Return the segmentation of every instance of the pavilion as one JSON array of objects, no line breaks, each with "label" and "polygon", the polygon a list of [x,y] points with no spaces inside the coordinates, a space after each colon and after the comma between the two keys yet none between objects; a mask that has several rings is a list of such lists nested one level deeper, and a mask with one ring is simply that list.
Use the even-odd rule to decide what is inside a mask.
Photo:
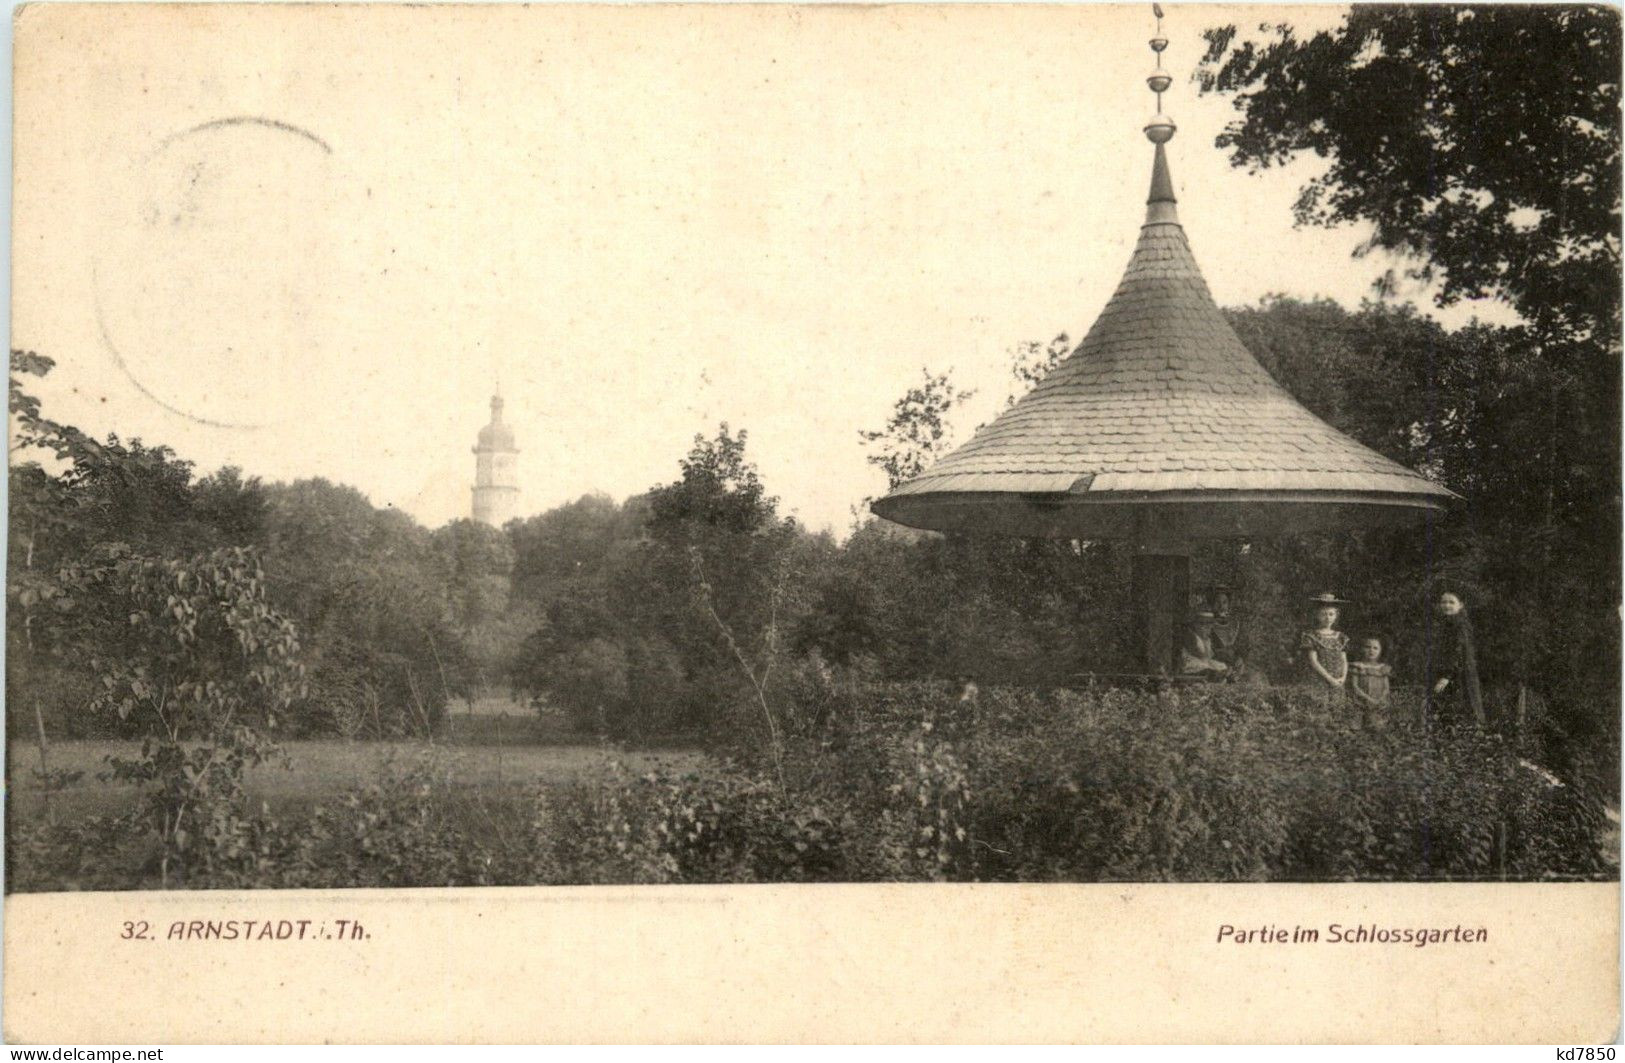
[{"label": "pavilion", "polygon": [[1027,537],[1133,542],[1137,637],[1148,672],[1171,672],[1180,625],[1187,608],[1192,540],[1290,535],[1411,522],[1444,510],[1454,493],[1353,440],[1310,413],[1254,359],[1215,304],[1179,221],[1166,147],[1176,128],[1162,112],[1161,97],[1171,81],[1160,65],[1167,41],[1159,35],[1151,41],[1159,67],[1147,81],[1158,97],[1158,116],[1144,129],[1155,150],[1147,209],[1136,248],[1112,297],[1077,348],[1030,392],[962,446],[873,504],[875,514],[914,528]]}]

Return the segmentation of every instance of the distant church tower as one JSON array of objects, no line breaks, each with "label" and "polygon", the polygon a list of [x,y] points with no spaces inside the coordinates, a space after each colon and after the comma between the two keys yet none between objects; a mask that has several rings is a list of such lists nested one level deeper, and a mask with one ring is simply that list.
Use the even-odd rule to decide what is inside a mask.
[{"label": "distant church tower", "polygon": [[499,393],[491,398],[491,419],[489,424],[480,430],[473,452],[476,456],[476,475],[473,489],[472,514],[474,520],[500,529],[514,514],[519,492],[517,479],[516,458],[518,453],[511,428],[502,421],[503,401]]}]

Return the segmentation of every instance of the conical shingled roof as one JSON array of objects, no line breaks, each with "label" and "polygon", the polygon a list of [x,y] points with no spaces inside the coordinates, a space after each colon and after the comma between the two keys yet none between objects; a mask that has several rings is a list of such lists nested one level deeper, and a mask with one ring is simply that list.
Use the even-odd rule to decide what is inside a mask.
[{"label": "conical shingled roof", "polygon": [[1029,393],[965,444],[872,506],[876,514],[913,527],[1049,537],[1166,539],[1279,534],[1410,520],[1444,508],[1452,493],[1342,434],[1305,409],[1259,365],[1217,308],[1177,219],[1164,149],[1158,142],[1146,223],[1118,288],[1078,348]]}]

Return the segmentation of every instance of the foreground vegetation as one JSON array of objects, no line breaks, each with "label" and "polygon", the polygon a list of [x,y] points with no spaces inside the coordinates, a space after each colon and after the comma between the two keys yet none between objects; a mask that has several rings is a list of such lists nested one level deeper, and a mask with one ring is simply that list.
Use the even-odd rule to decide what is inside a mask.
[{"label": "foreground vegetation", "polygon": [[[1599,843],[1606,829],[1600,796],[1537,769],[1515,736],[1429,732],[1398,718],[1381,730],[1365,729],[1345,710],[1303,691],[1051,692],[987,691],[967,700],[936,684],[869,684],[838,680],[805,695],[788,725],[781,767],[747,755],[719,765],[615,763],[606,770],[530,781],[507,789],[467,786],[453,762],[429,750],[382,767],[372,781],[310,808],[211,817],[217,829],[169,871],[169,885],[197,888],[935,880],[970,881],[1244,881],[1564,879],[1616,874]],[[160,884],[163,846],[133,815],[89,817],[64,825],[15,824],[11,840],[12,889],[141,888]]]},{"label": "foreground vegetation", "polygon": [[[318,805],[338,799],[364,783],[428,755],[456,786],[504,794],[541,782],[569,782],[604,774],[616,762],[637,773],[661,765],[693,768],[704,762],[704,754],[680,749],[623,751],[579,737],[571,741],[530,742],[522,731],[501,741],[458,738],[432,745],[413,739],[366,741],[331,739],[298,740],[283,744],[280,754],[243,773],[244,808],[264,808],[276,816],[306,812]],[[138,753],[139,744],[124,740],[93,739],[52,743],[48,751],[49,773],[41,772],[37,748],[19,743],[8,747],[8,809],[12,824],[70,822],[88,816],[119,816],[136,806],[142,795],[138,784],[107,777],[109,758],[130,758]],[[522,721],[508,721],[512,731]]]}]

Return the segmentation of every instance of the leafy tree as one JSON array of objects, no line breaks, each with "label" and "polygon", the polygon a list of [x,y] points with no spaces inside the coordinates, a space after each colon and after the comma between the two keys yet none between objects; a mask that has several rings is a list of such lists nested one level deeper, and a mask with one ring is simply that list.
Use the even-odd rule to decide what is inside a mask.
[{"label": "leafy tree", "polygon": [[56,612],[58,643],[75,647],[82,665],[98,684],[90,707],[132,723],[144,740],[137,758],[110,757],[115,777],[150,785],[143,816],[161,843],[162,880],[167,884],[172,864],[233,857],[245,842],[241,812],[243,772],[272,752],[269,736],[302,684],[298,639],[293,624],[270,607],[258,558],[246,548],[225,548],[184,560],[144,558],[120,546],[103,548],[93,560],[66,566],[60,575],[64,608]]},{"label": "leafy tree", "polygon": [[[635,616],[637,630],[665,637],[681,660],[686,686],[680,717],[690,725],[722,737],[736,722],[754,734],[761,722],[759,714],[744,707],[756,699],[751,670],[741,667],[741,653],[759,669],[780,652],[780,635],[800,606],[793,548],[803,534],[794,521],[780,516],[746,450],[746,432],[733,433],[724,423],[712,439],[697,435],[689,454],[680,461],[681,478],[648,491],[648,540],[640,551],[642,573],[636,583],[622,582],[617,593],[624,616]],[[759,734],[765,747],[772,736]]]},{"label": "leafy tree", "polygon": [[17,454],[42,457],[56,470],[48,473],[35,461],[18,462],[12,466],[12,533],[24,565],[49,566],[87,554],[97,543],[117,541],[152,555],[184,556],[220,545],[251,545],[258,540],[265,503],[259,481],[243,479],[239,470],[227,468],[194,484],[192,463],[179,459],[171,449],[110,435],[104,442],[42,416],[38,400],[26,392],[23,377],[47,374],[55,363],[32,352],[13,351],[9,404],[16,428]]},{"label": "leafy tree", "polygon": [[244,477],[241,468],[226,466],[196,481],[193,485],[193,507],[196,518],[208,531],[207,538],[211,545],[219,543],[231,545],[264,545],[270,505],[263,483],[256,477]]},{"label": "leafy tree", "polygon": [[[310,688],[296,715],[295,727],[306,732],[340,730],[377,734],[420,734],[438,727],[450,697],[466,691],[470,668],[455,626],[448,574],[428,532],[402,513],[374,508],[359,491],[316,478],[268,488],[270,504],[266,524],[265,566],[274,603],[296,621],[309,647]],[[350,717],[360,708],[365,710],[362,720]]]},{"label": "leafy tree", "polygon": [[[46,375],[55,363],[33,352],[12,350],[9,403],[16,442],[9,478],[11,497],[8,566],[8,689],[18,706],[29,705],[36,725],[80,736],[115,724],[79,711],[88,695],[83,672],[63,647],[37,638],[39,609],[65,602],[59,570],[104,548],[120,547],[150,557],[184,558],[226,545],[246,546],[256,541],[264,500],[260,485],[230,468],[194,483],[191,464],[177,459],[171,450],[111,436],[104,442],[44,416],[39,401],[27,391],[27,378]],[[27,717],[15,712],[8,722],[19,723]]]},{"label": "leafy tree", "polygon": [[448,624],[456,640],[459,658],[466,662],[468,674],[459,676],[458,686],[469,693],[477,689],[490,689],[507,680],[521,642],[534,624],[534,613],[517,608],[509,598],[515,561],[512,540],[507,533],[468,519],[454,521],[432,533],[431,539],[439,567],[439,577],[445,581],[449,609]]},{"label": "leafy tree", "polygon": [[[907,391],[895,405],[886,425],[882,429],[860,432],[860,438],[871,450],[866,460],[886,473],[890,490],[917,476],[953,444],[947,415],[973,396],[974,392],[955,388],[948,373],[934,374],[925,369],[923,382]],[[1015,375],[1022,376],[1019,366]]]},{"label": "leafy tree", "polygon": [[1288,25],[1260,26],[1262,40],[1242,36],[1233,24],[1211,29],[1199,79],[1203,90],[1233,95],[1240,117],[1217,138],[1236,164],[1262,169],[1307,153],[1328,160],[1326,170],[1303,188],[1295,209],[1300,222],[1327,225],[1363,220],[1374,227],[1369,245],[1414,256],[1414,276],[1439,283],[1439,301],[1502,295],[1547,336],[1592,336],[1611,344],[1619,331],[1620,245],[1621,18],[1607,6],[1392,5],[1354,7],[1338,28],[1302,38]]},{"label": "leafy tree", "polygon": [[[138,757],[110,757],[114,775],[149,786],[137,818],[158,837],[160,876],[167,885],[171,870],[241,856],[247,830],[241,808],[243,770],[270,754],[269,733],[303,682],[293,624],[271,607],[258,555],[242,542],[257,536],[265,505],[257,483],[228,468],[194,485],[190,466],[167,449],[111,437],[104,443],[45,417],[20,378],[49,372],[52,360],[14,349],[9,400],[19,451],[44,453],[57,472],[30,461],[11,467],[13,545],[8,560],[8,694],[27,694],[33,703],[44,759],[44,696],[54,696],[71,733],[133,733],[144,738]],[[86,727],[80,716],[100,717],[102,725]]]},{"label": "leafy tree", "polygon": [[588,495],[509,526],[513,552],[512,594],[518,600],[543,606],[558,593],[580,581],[601,576],[615,561],[624,544],[641,539],[647,517],[647,502],[642,499],[630,499],[623,505],[604,495]]},{"label": "leafy tree", "polygon": [[609,730],[614,717],[627,711],[630,691],[627,654],[618,642],[602,638],[593,638],[567,648],[553,660],[547,680],[549,697],[569,713],[578,728],[588,732]]},{"label": "leafy tree", "polygon": [[656,540],[688,547],[711,531],[746,535],[764,532],[775,522],[777,499],[768,496],[756,468],[745,455],[747,432],[732,433],[724,422],[713,439],[698,434],[688,455],[680,461],[681,477],[675,482],[652,489],[648,496],[650,507],[648,530]]},{"label": "leafy tree", "polygon": [[[626,705],[624,696],[577,698],[591,691],[566,676],[581,674],[584,660],[605,661],[610,655],[601,646],[584,657],[578,651],[592,641],[615,646],[624,687],[627,651],[619,641],[635,628],[643,595],[642,524],[648,506],[635,499],[623,506],[604,496],[590,495],[514,524],[509,529],[515,558],[511,586],[511,610],[526,635],[511,665],[513,685],[541,705],[564,709],[583,729],[596,730],[620,722]],[[622,584],[628,586],[626,601],[617,593]]]},{"label": "leafy tree", "polygon": [[1439,303],[1489,295],[1507,300],[1523,319],[1514,329],[1474,327],[1407,352],[1398,375],[1423,388],[1422,403],[1408,407],[1427,467],[1468,499],[1438,531],[1447,573],[1464,575],[1478,603],[1491,605],[1516,635],[1500,648],[1499,663],[1550,693],[1573,752],[1589,745],[1618,747],[1620,543],[1621,21],[1617,10],[1599,6],[1540,7],[1395,5],[1354,8],[1335,29],[1300,38],[1289,25],[1265,26],[1249,37],[1232,25],[1212,29],[1200,79],[1204,90],[1232,95],[1240,117],[1218,138],[1236,165],[1258,169],[1310,154],[1326,160],[1325,169],[1302,189],[1296,211],[1299,222],[1326,225],[1360,221],[1373,227],[1368,246],[1408,255],[1412,277],[1436,284]]},{"label": "leafy tree", "polygon": [[689,454],[680,461],[681,478],[648,491],[646,558],[662,595],[651,618],[672,622],[687,632],[690,651],[703,658],[702,646],[717,647],[706,624],[696,624],[694,565],[696,558],[713,588],[714,606],[728,625],[761,632],[778,560],[799,532],[794,522],[777,516],[777,499],[767,494],[757,469],[745,455],[746,432],[732,433],[723,423],[714,438],[696,436]]},{"label": "leafy tree", "polygon": [[[846,563],[856,548],[849,543],[833,565],[817,580],[808,614],[795,635],[795,647],[800,654],[816,652],[831,665],[844,666],[867,657],[877,657],[882,651],[883,630],[880,618],[882,614],[881,588],[856,565]],[[853,539],[874,537],[871,522],[853,532]]]},{"label": "leafy tree", "polygon": [[[605,499],[587,498],[513,526],[516,551],[515,594],[545,610],[545,620],[526,642],[516,669],[516,684],[543,704],[559,704],[585,723],[602,711],[602,729],[620,738],[687,730],[712,738],[729,738],[736,716],[752,729],[760,723],[760,713],[742,712],[741,705],[761,701],[750,688],[764,672],[741,668],[737,650],[759,666],[783,652],[780,636],[803,603],[800,575],[819,550],[794,522],[781,517],[746,450],[747,434],[722,425],[713,437],[699,436],[679,464],[680,477],[618,507]],[[624,697],[593,693],[578,678],[596,671],[625,678],[607,689],[624,691]]]},{"label": "leafy tree", "polygon": [[9,501],[6,700],[15,710],[8,715],[8,727],[21,724],[21,706],[29,706],[40,741],[41,773],[48,773],[45,737],[47,715],[58,730],[79,736],[92,731],[87,714],[59,709],[64,704],[80,709],[91,694],[85,677],[70,665],[71,652],[63,641],[47,637],[45,627],[52,619],[52,611],[69,607],[56,571],[58,562],[71,554],[62,544],[68,537],[78,535],[85,527],[74,495],[62,477],[49,473],[36,461],[19,461],[20,456],[43,452],[47,459],[68,466],[102,460],[104,449],[86,434],[43,417],[39,400],[27,392],[27,378],[44,376],[54,368],[54,361],[33,352],[14,349],[10,351],[9,406],[14,436],[13,461],[8,471]]},{"label": "leafy tree", "polygon": [[1013,385],[1007,404],[1012,405],[1041,381],[1074,350],[1074,345],[1066,332],[1059,334],[1046,344],[1035,341],[1024,341],[1013,348],[1011,370]]},{"label": "leafy tree", "polygon": [[80,430],[43,417],[39,400],[26,392],[23,378],[28,376],[43,377],[55,367],[54,360],[31,351],[11,349],[8,404],[16,437],[16,449],[20,451],[39,448],[51,451],[57,459],[68,462],[92,461],[98,456],[99,444]]}]

